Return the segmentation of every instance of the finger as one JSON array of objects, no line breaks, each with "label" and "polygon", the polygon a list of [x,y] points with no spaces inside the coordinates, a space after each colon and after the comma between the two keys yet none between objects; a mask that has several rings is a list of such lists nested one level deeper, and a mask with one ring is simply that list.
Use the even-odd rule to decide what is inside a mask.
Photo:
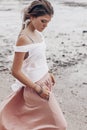
[{"label": "finger", "polygon": [[49,93],[47,93],[39,95],[44,98],[47,98],[49,95]]},{"label": "finger", "polygon": [[47,79],[45,82],[45,85],[48,85]]},{"label": "finger", "polygon": [[46,96],[42,96],[42,98],[47,99],[49,99],[49,95],[44,95]]},{"label": "finger", "polygon": [[50,95],[46,96],[46,99],[49,100],[49,96]]},{"label": "finger", "polygon": [[53,83],[55,83],[55,79],[53,75],[52,74],[52,79]]},{"label": "finger", "polygon": [[47,90],[47,92],[51,90],[46,86],[43,87],[43,92],[46,92]]},{"label": "finger", "polygon": [[46,90],[48,92],[51,90],[47,87]]},{"label": "finger", "polygon": [[41,94],[40,97],[43,98],[47,100],[49,100],[49,94]]},{"label": "finger", "polygon": [[55,79],[52,73],[51,75],[52,81],[55,82]]}]

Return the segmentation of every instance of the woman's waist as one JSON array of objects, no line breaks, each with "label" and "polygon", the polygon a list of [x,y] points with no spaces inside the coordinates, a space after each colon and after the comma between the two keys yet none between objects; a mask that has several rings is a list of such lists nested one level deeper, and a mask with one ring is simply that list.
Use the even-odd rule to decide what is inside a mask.
[{"label": "woman's waist", "polygon": [[31,72],[36,71],[48,69],[48,65],[46,63],[44,64],[36,64],[33,63],[29,64],[25,64],[22,66],[22,70],[27,72]]},{"label": "woman's waist", "polygon": [[44,68],[46,69],[37,69],[36,71],[36,69],[32,71],[24,71],[25,75],[31,80],[34,82],[38,81],[39,80],[47,73],[48,73],[48,68]]},{"label": "woman's waist", "polygon": [[[37,72],[37,70],[31,71],[25,71],[23,72],[29,79],[30,80],[34,83],[38,81],[44,77],[48,72],[48,68],[41,70],[40,68]],[[13,84],[11,88],[14,90],[12,91],[18,90],[20,87],[25,86],[25,85],[18,80],[16,79],[15,83]]]},{"label": "woman's waist", "polygon": [[[39,80],[43,78],[41,77],[43,77],[48,73],[48,69],[46,69],[42,71],[41,70],[37,71],[32,71],[28,72],[30,71],[26,72],[26,70],[24,73],[29,79],[30,80],[34,83],[35,82],[39,81]],[[16,82],[14,82],[18,85],[20,85],[24,86],[20,81],[16,79]]]},{"label": "woman's waist", "polygon": [[36,67],[27,66],[23,67],[22,70],[24,74],[30,77],[35,76],[35,78],[37,74],[38,76],[41,75],[42,75],[49,70],[48,66],[44,65],[42,66],[34,66]]}]

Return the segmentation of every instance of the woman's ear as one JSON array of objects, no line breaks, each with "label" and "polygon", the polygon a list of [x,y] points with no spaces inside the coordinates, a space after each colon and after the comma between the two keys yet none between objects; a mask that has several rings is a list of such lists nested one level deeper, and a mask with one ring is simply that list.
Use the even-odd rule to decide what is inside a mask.
[{"label": "woman's ear", "polygon": [[33,16],[30,16],[30,21],[31,21],[35,18]]}]

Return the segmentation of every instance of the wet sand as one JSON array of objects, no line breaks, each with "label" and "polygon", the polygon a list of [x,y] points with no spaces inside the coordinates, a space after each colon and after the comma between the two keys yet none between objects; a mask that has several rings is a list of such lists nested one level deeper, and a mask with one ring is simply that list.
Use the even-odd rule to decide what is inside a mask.
[{"label": "wet sand", "polygon": [[[51,0],[53,4],[55,10],[55,14],[47,29],[43,32],[47,45],[47,60],[50,71],[51,72],[55,75],[56,80],[56,84],[54,90],[54,91],[56,98],[60,105],[63,112],[68,123],[68,129],[66,130],[87,130],[87,77],[86,79],[87,73],[87,36],[87,4],[86,0],[78,0],[70,0],[62,0],[58,2],[57,0],[54,0],[54,4],[52,0]],[[13,55],[13,45],[15,44],[17,36],[20,31],[21,25],[21,9],[26,5],[28,1],[23,2],[15,1],[16,2],[10,1],[8,2],[4,1],[0,1],[0,16],[1,20],[0,29],[0,81],[1,85],[0,90],[0,101],[5,100],[3,99],[13,91],[9,88],[14,81],[15,80],[11,73],[10,69],[12,64],[12,60],[11,56]]]}]

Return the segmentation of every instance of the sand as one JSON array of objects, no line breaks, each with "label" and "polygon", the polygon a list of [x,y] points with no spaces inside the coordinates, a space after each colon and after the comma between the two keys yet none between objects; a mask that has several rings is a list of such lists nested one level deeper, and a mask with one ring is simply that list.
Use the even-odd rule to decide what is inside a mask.
[{"label": "sand", "polygon": [[[48,27],[43,33],[44,36],[47,44],[47,50],[46,52],[48,65],[50,69],[50,70],[54,75],[56,79],[56,84],[54,88],[54,91],[56,98],[60,105],[68,124],[68,129],[66,130],[87,130],[87,77],[86,79],[87,73],[87,20],[87,1],[85,0],[58,0],[60,1],[54,0],[50,0],[53,4],[55,10],[55,14],[48,26]],[[14,52],[13,49],[13,45],[15,44],[17,36],[20,31],[21,25],[21,20],[22,16],[20,12],[22,8],[26,5],[28,1],[17,1],[10,0],[9,2],[4,0],[0,2],[0,55],[0,102],[13,91],[11,89],[10,87],[15,80],[13,76],[11,74],[12,56]]]}]

